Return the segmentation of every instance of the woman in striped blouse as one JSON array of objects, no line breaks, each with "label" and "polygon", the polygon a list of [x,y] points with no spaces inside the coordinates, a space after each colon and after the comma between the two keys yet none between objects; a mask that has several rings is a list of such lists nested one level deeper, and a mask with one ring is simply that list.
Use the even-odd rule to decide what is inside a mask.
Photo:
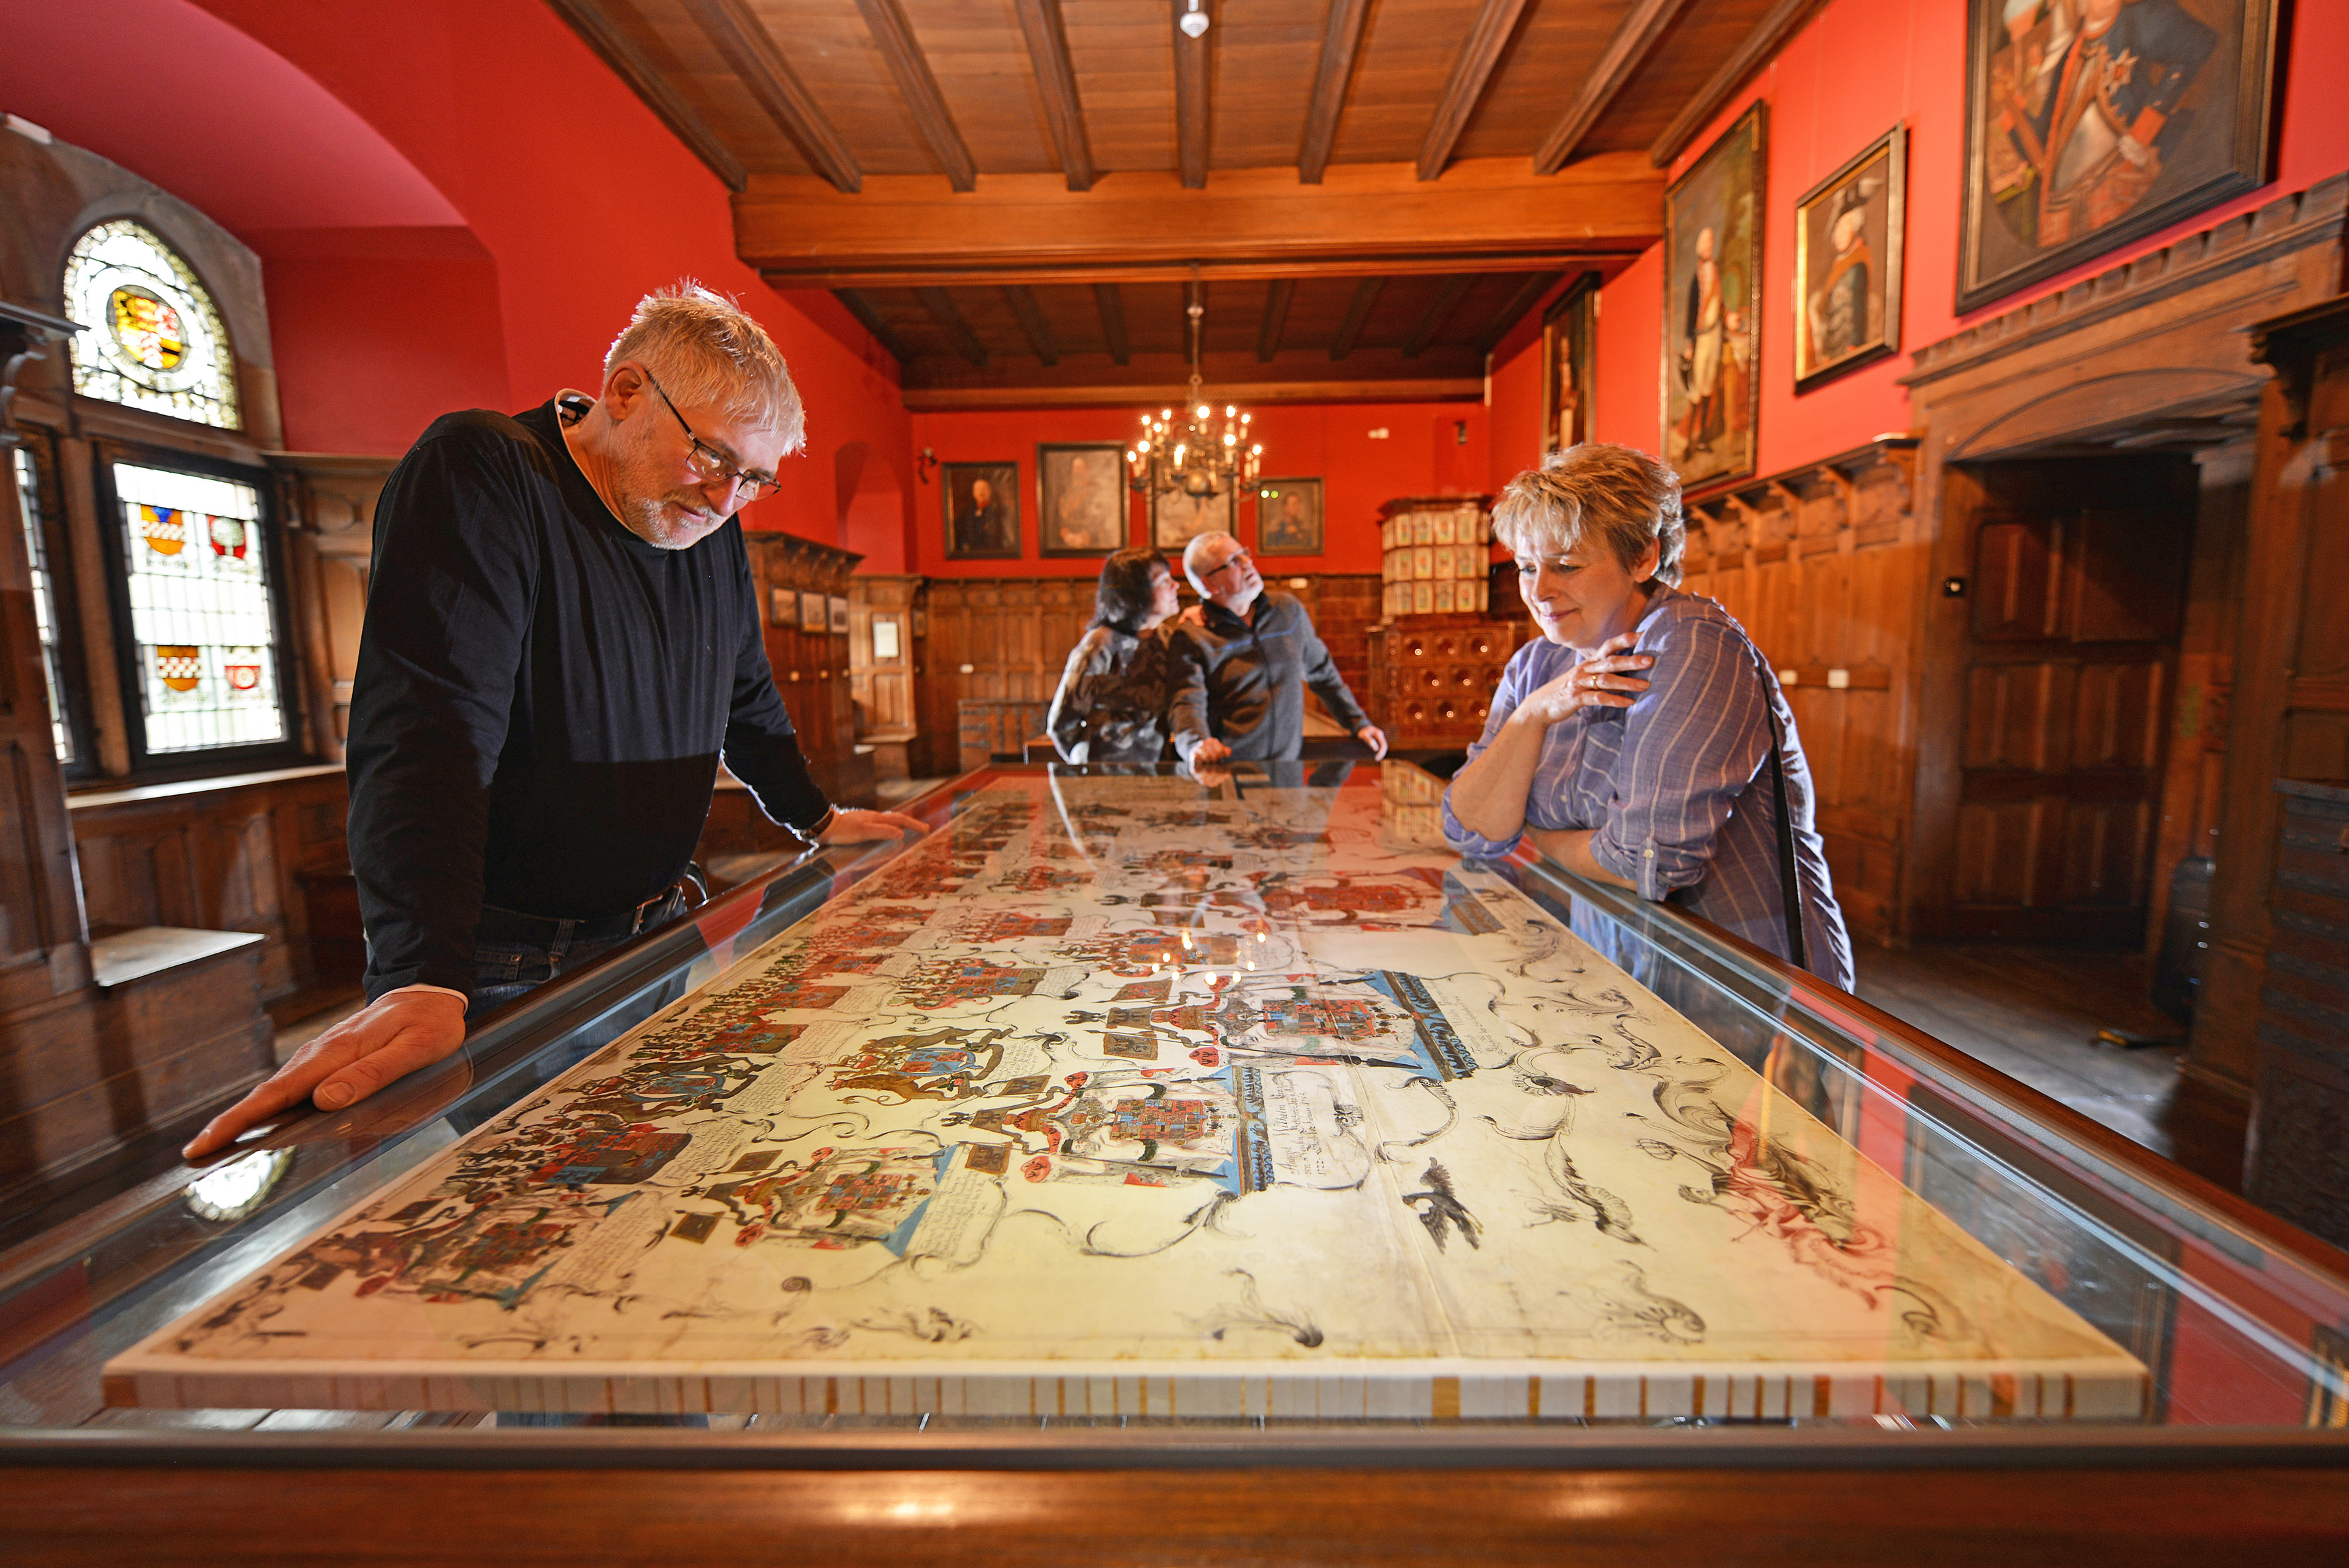
[{"label": "woman in striped blouse", "polygon": [[[1542,636],[1516,654],[1503,675],[1484,734],[1445,795],[1446,838],[1464,854],[1497,859],[1524,841],[1578,874],[1678,904],[1780,956],[1791,956],[1789,903],[1801,909],[1801,963],[1819,976],[1847,989],[1852,978],[1849,943],[1814,821],[1812,783],[1793,718],[1772,668],[1736,621],[1715,602],[1679,591],[1684,530],[1677,475],[1651,457],[1624,446],[1588,443],[1560,450],[1511,481],[1495,507],[1494,535],[1516,552],[1521,594]],[[1788,900],[1778,813],[1781,790],[1791,815],[1795,899]],[[1781,768],[1773,780],[1774,727]]]}]

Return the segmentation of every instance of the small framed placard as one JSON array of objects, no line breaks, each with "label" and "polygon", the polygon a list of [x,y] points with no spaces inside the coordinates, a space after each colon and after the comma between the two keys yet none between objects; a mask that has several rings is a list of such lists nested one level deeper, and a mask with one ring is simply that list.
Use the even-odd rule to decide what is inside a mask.
[{"label": "small framed placard", "polygon": [[824,634],[828,625],[828,614],[825,598],[823,594],[802,591],[799,594],[799,624],[802,630],[816,634]]},{"label": "small framed placard", "polygon": [[850,602],[845,596],[831,596],[828,601],[829,631],[833,634],[845,635],[850,630]]},{"label": "small framed placard", "polygon": [[796,590],[776,587],[770,590],[770,624],[778,627],[796,626],[799,619],[798,593]]},{"label": "small framed placard", "polygon": [[872,650],[874,658],[877,661],[894,660],[900,656],[901,646],[898,623],[895,619],[876,617],[872,624]]}]

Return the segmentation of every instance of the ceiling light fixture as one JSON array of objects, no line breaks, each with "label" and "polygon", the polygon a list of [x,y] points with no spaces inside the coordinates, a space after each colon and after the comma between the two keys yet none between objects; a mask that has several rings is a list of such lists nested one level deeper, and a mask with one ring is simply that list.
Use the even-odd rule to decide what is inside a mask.
[{"label": "ceiling light fixture", "polygon": [[1264,448],[1251,439],[1252,416],[1226,404],[1218,428],[1214,408],[1204,395],[1201,369],[1204,309],[1195,265],[1186,310],[1189,335],[1189,397],[1179,423],[1174,408],[1142,413],[1142,438],[1125,452],[1130,488],[1146,494],[1179,492],[1198,499],[1238,491],[1255,484]]}]

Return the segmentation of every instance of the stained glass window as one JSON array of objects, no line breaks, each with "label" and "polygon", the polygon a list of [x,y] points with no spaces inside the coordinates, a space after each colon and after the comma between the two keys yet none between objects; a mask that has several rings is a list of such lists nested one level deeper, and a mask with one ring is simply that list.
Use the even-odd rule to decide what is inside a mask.
[{"label": "stained glass window", "polygon": [[275,630],[257,490],[233,480],[117,462],[112,471],[125,531],[123,547],[139,687],[143,700],[146,750],[150,755],[262,744],[285,739],[288,729],[276,683]]},{"label": "stained glass window", "polygon": [[187,263],[151,231],[133,220],[119,219],[98,225],[83,235],[66,263],[63,291],[67,316],[89,330],[73,335],[70,347],[75,391],[88,396],[225,428],[242,428],[232,353],[221,316],[209,294]]},{"label": "stained glass window", "polygon": [[71,728],[67,718],[59,670],[53,580],[48,568],[43,525],[45,497],[41,494],[31,454],[20,446],[13,450],[16,480],[32,580],[34,612],[43,659],[57,756],[60,763],[71,764],[75,759]]}]

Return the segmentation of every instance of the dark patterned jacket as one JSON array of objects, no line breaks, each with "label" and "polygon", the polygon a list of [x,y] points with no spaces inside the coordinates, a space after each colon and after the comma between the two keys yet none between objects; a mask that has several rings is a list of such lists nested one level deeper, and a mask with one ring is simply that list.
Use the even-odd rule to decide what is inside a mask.
[{"label": "dark patterned jacket", "polygon": [[1178,702],[1199,687],[1202,675],[1189,642],[1164,626],[1137,636],[1099,624],[1089,631],[1071,655],[1050,710],[1047,729],[1061,757],[1071,763],[1157,762],[1167,755],[1172,727],[1169,715]]}]

